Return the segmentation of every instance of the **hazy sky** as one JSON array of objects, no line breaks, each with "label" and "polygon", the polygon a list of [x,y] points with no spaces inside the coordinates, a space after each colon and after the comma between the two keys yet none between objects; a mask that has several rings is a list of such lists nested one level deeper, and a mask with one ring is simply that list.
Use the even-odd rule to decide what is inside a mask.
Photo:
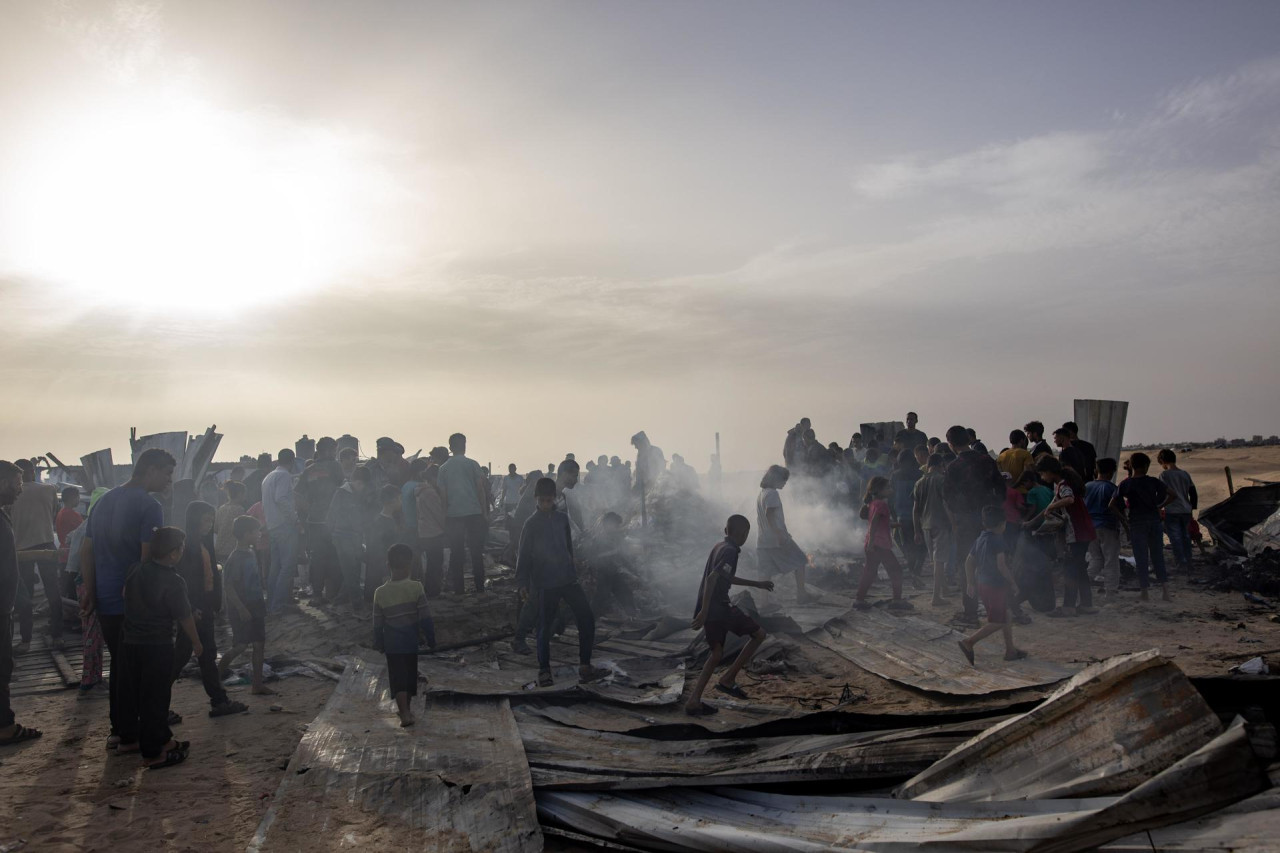
[{"label": "hazy sky", "polygon": [[412,451],[464,430],[480,460],[533,466],[576,454],[622,453],[638,428],[703,469],[719,429],[729,470],[775,462],[785,429],[808,414],[822,439],[845,441],[858,421],[897,418],[914,408],[932,435],[956,421],[974,426],[995,446],[1026,419],[1067,420],[1073,396],[1131,400],[1128,440],[1205,439],[1280,430],[1280,335],[1280,2],[369,2],[0,2],[0,369],[6,391],[0,457],[54,452],[66,461],[110,444],[124,457],[130,425],[147,432],[219,426],[225,459],[321,434],[393,435]]}]

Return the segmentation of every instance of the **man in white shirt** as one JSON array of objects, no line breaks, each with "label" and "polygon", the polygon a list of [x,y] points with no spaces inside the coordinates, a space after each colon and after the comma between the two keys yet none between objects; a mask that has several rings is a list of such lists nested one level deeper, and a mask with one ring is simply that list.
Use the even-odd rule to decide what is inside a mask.
[{"label": "man in white shirt", "polygon": [[268,615],[278,615],[291,602],[292,584],[298,561],[299,531],[299,519],[295,501],[292,468],[296,459],[294,450],[286,448],[280,451],[277,458],[277,467],[262,480],[262,509],[270,540],[271,559],[268,581]]}]

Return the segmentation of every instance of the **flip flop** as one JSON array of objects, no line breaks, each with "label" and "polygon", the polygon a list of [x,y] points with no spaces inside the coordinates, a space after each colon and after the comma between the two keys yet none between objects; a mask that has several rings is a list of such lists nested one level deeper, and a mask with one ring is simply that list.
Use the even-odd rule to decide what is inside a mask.
[{"label": "flip flop", "polygon": [[971,666],[975,666],[975,660],[973,648],[967,646],[961,641],[957,641],[957,644]]},{"label": "flip flop", "polygon": [[735,684],[727,686],[717,682],[714,688],[718,691],[742,700],[748,700],[749,698],[739,685]]},{"label": "flip flop", "polygon": [[704,702],[696,708],[691,709],[686,707],[685,710],[686,715],[693,716],[709,716],[718,713],[719,709]]},{"label": "flip flop", "polygon": [[28,727],[18,724],[12,734],[6,738],[0,741],[0,746],[6,746],[37,739],[43,736],[43,731],[34,728]]}]

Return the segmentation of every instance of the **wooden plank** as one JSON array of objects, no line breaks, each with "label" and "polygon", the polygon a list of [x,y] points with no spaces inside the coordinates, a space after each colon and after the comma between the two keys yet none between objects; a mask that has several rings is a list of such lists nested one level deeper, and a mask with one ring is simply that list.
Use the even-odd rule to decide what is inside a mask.
[{"label": "wooden plank", "polygon": [[523,747],[506,698],[451,696],[430,697],[416,727],[401,729],[386,689],[386,667],[357,660],[350,663],[325,707],[309,727],[288,766],[273,803],[249,846],[250,851],[298,850],[295,832],[305,829],[311,838],[306,849],[409,849],[514,853],[543,849]]}]

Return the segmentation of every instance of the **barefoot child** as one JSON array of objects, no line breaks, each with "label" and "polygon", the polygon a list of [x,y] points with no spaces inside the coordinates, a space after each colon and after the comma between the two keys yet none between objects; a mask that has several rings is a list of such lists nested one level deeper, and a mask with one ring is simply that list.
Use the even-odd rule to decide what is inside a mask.
[{"label": "barefoot child", "polygon": [[984,638],[999,631],[1003,632],[1005,647],[1005,660],[1016,660],[1026,657],[1026,653],[1014,646],[1012,621],[1007,606],[1007,599],[1017,599],[1018,590],[1010,569],[1004,533],[1006,525],[1005,514],[1002,508],[989,506],[982,509],[983,529],[966,559],[967,594],[971,597],[980,597],[986,610],[988,623],[965,639],[958,641],[961,650],[970,664],[974,665],[974,646]]},{"label": "barefoot child", "polygon": [[190,743],[174,740],[168,724],[174,657],[174,623],[178,624],[197,658],[203,650],[192,612],[185,583],[175,568],[182,557],[186,535],[179,528],[163,527],[155,531],[150,543],[149,559],[131,569],[124,585],[124,611],[120,668],[122,680],[119,696],[121,711],[118,753],[140,752],[145,767],[156,769],[178,765],[187,758]]},{"label": "barefoot child", "polygon": [[876,577],[879,566],[883,563],[889,576],[892,592],[892,599],[889,604],[890,609],[909,610],[913,607],[902,598],[902,569],[892,549],[891,528],[899,527],[899,523],[891,519],[888,500],[892,492],[890,481],[884,476],[873,476],[869,482],[863,500],[861,518],[869,522],[864,542],[865,550],[865,560],[856,596],[855,607],[865,610],[872,606],[864,599]]},{"label": "barefoot child", "polygon": [[705,566],[703,582],[700,588],[692,628],[704,630],[711,651],[684,710],[691,716],[702,716],[716,713],[716,708],[703,702],[701,697],[722,657],[725,639],[729,631],[741,637],[749,635],[751,639],[716,685],[717,691],[745,700],[747,695],[735,682],[738,673],[752,658],[766,637],[764,630],[752,619],[729,602],[729,589],[733,584],[773,591],[773,581],[754,581],[736,577],[738,558],[750,532],[750,522],[742,515],[733,515],[728,520],[725,530],[726,538],[712,549]]},{"label": "barefoot child", "polygon": [[414,551],[407,545],[398,542],[389,548],[385,557],[391,578],[375,589],[373,597],[373,626],[374,648],[386,655],[389,691],[394,696],[402,727],[412,726],[416,721],[411,710],[411,699],[417,692],[417,653],[424,636],[429,647],[434,648],[436,643],[433,623],[422,583],[409,577],[414,560]]},{"label": "barefoot child", "polygon": [[265,650],[265,620],[266,606],[258,563],[253,546],[259,536],[261,524],[252,516],[242,515],[232,521],[231,534],[236,545],[224,562],[224,579],[234,646],[219,662],[219,676],[223,680],[229,677],[232,664],[251,644],[252,650],[251,692],[256,695],[274,695],[274,691],[265,686],[263,680],[263,666]]}]

